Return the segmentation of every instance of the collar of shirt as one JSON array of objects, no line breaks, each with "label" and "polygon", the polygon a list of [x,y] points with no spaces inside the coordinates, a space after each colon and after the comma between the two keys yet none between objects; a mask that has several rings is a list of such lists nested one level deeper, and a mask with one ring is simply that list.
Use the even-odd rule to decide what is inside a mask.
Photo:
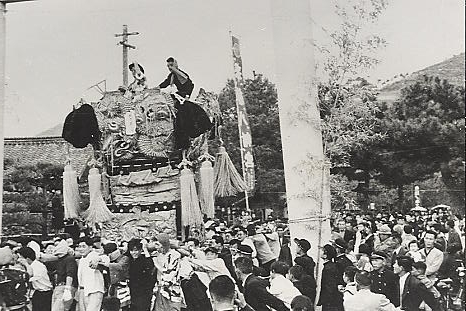
[{"label": "collar of shirt", "polygon": [[402,297],[405,285],[405,283],[407,279],[410,274],[409,272],[405,274],[406,275],[401,276],[399,280],[400,284],[400,298]]}]

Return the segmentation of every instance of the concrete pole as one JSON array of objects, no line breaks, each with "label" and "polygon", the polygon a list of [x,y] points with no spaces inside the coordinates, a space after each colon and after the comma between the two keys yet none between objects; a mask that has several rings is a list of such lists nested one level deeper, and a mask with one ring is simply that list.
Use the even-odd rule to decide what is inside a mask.
[{"label": "concrete pole", "polygon": [[[311,244],[311,249],[309,253],[317,263],[317,274],[321,270],[320,247],[328,243],[330,236],[329,214],[330,208],[329,166],[324,157],[315,81],[314,52],[312,43],[311,12],[309,0],[295,0],[291,1],[271,0],[276,70],[276,79],[277,88],[286,188],[287,204],[291,239],[298,238],[307,239]],[[293,255],[297,247],[292,243]]]},{"label": "concrete pole", "polygon": [[4,117],[5,95],[5,66],[6,36],[6,23],[5,19],[6,9],[6,5],[4,2],[0,2],[0,40],[0,147],[0,184],[2,187],[0,195],[0,238],[2,235],[3,195],[3,187],[4,155]]}]

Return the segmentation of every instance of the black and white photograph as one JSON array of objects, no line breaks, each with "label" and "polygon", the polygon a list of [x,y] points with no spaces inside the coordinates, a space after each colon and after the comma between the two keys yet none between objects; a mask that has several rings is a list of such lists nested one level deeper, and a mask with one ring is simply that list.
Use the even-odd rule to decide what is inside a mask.
[{"label": "black and white photograph", "polygon": [[465,1],[453,0],[0,0],[0,227],[0,311],[464,311],[466,303],[465,213]]}]

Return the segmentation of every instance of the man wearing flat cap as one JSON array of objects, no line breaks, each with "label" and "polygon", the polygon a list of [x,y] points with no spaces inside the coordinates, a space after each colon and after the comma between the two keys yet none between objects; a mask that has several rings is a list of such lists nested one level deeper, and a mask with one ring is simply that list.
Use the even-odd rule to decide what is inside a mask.
[{"label": "man wearing flat cap", "polygon": [[313,278],[314,278],[315,263],[312,257],[308,256],[307,253],[311,248],[311,244],[305,239],[301,239],[295,238],[294,241],[298,247],[297,248],[296,258],[294,260],[295,263],[303,267],[305,273]]},{"label": "man wearing flat cap", "polygon": [[398,277],[392,271],[387,269],[386,266],[387,255],[381,251],[376,251],[371,255],[370,260],[374,270],[370,272],[371,277],[372,281],[371,287],[371,291],[378,294],[384,294],[390,301],[393,304],[398,308],[399,304]]},{"label": "man wearing flat cap", "polygon": [[377,294],[370,291],[371,281],[369,272],[364,271],[356,272],[355,279],[358,291],[353,295],[345,296],[344,303],[344,307],[345,311],[373,311],[377,310],[392,311],[396,310],[396,307],[382,294]]},{"label": "man wearing flat cap", "polygon": [[341,280],[341,285],[344,285],[343,279],[343,275],[346,268],[353,265],[352,261],[346,256],[346,251],[348,247],[348,243],[343,239],[342,238],[338,238],[333,242],[336,252],[337,250],[337,255],[335,261],[336,264],[338,269],[339,276]]}]

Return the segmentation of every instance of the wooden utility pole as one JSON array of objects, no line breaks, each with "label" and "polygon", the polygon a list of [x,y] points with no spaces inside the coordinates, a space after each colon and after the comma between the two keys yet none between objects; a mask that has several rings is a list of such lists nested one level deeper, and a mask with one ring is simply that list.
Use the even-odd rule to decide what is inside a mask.
[{"label": "wooden utility pole", "polygon": [[[276,77],[284,167],[289,225],[291,238],[304,238],[311,243],[310,255],[317,261],[317,273],[319,277],[322,264],[320,247],[328,243],[330,236],[330,226],[329,222],[330,206],[329,166],[324,156],[320,123],[320,116],[317,104],[317,90],[315,82],[314,54],[310,4],[310,0],[295,0],[291,1],[271,0],[273,19],[274,46],[276,69]],[[297,247],[293,242],[293,255]]]},{"label": "wooden utility pole", "polygon": [[136,47],[132,45],[128,44],[128,36],[135,35],[139,35],[139,33],[138,32],[134,32],[128,33],[128,27],[127,25],[123,25],[123,33],[119,34],[115,34],[115,37],[122,37],[122,41],[121,41],[117,44],[122,45],[123,53],[123,84],[124,86],[128,86],[128,48],[132,49],[136,49]]},{"label": "wooden utility pole", "polygon": [[1,13],[0,22],[0,147],[0,183],[2,186],[0,193],[0,238],[2,235],[2,222],[3,200],[3,177],[4,155],[4,117],[5,95],[5,64],[6,42],[6,4],[18,2],[32,1],[34,0],[0,0],[0,15]]}]

